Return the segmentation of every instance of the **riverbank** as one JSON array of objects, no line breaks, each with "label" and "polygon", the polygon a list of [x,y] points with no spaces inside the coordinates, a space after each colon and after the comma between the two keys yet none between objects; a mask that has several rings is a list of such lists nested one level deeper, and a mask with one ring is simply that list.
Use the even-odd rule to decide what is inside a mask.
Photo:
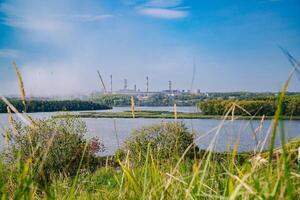
[{"label": "riverbank", "polygon": [[[132,112],[128,111],[123,111],[125,112],[91,112],[69,113],[62,114],[54,116],[52,117],[56,118],[74,117],[85,118],[133,118],[133,116]],[[138,111],[134,112],[134,118],[151,118],[174,119],[175,117],[173,112],[163,111]],[[190,113],[178,112],[177,115],[177,119],[224,119],[224,116],[220,115],[206,115],[199,113]],[[236,120],[248,120],[252,119],[261,120],[263,116],[234,116],[235,121]],[[282,119],[287,120],[300,120],[300,116],[282,116]],[[264,119],[273,119],[274,116],[265,116]],[[232,116],[228,116],[227,120],[228,119],[232,119]]]}]

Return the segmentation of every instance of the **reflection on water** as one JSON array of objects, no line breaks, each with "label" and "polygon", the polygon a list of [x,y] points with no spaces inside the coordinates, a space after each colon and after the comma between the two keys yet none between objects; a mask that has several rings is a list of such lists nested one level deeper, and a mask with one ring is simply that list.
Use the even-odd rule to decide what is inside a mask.
[{"label": "reflection on water", "polygon": [[[99,137],[104,143],[106,150],[105,154],[113,154],[117,148],[116,133],[114,127],[114,120],[116,120],[117,134],[121,143],[128,137],[130,136],[132,129],[139,128],[145,125],[155,124],[156,123],[172,121],[172,119],[143,119],[139,118],[135,119],[111,119],[101,118],[97,119],[93,118],[82,119],[86,122],[88,129],[87,137]],[[263,141],[263,140],[267,134],[272,122],[269,120],[264,121],[262,128],[258,129],[261,121],[255,120],[251,121],[245,120],[238,120],[234,121],[226,121],[220,130],[220,131],[216,140],[217,143],[216,148],[217,151],[225,151],[233,147],[239,137],[240,142],[239,147],[239,151],[246,151],[253,150],[256,145],[253,134],[256,129],[257,141]],[[196,142],[201,149],[206,149],[212,140],[217,131],[216,128],[221,122],[221,120],[207,119],[187,119],[185,120],[181,120],[190,130],[194,130],[196,133],[197,142]],[[285,132],[288,139],[294,138],[300,135],[300,121],[285,121]],[[31,114],[34,118],[47,118],[58,113],[35,113]],[[0,114],[0,125],[7,125],[7,114]],[[157,109],[169,111],[173,107],[148,107],[145,109],[152,110]],[[117,108],[114,108],[113,111],[117,112],[131,109],[127,107],[121,107]],[[183,107],[180,112],[192,112],[188,110],[193,108],[188,107]],[[4,146],[3,138],[0,138],[0,146]],[[276,146],[280,145],[279,138],[276,138]],[[181,109],[178,106],[178,111]],[[265,146],[268,147],[268,142]]]}]

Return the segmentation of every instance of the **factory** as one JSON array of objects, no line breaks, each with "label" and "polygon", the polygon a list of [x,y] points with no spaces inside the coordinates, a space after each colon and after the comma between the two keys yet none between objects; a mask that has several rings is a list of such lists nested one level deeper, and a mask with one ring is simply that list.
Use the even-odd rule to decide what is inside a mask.
[{"label": "factory", "polygon": [[126,95],[137,96],[140,98],[146,98],[150,96],[155,95],[161,94],[166,95],[173,96],[181,94],[200,94],[200,90],[198,89],[194,91],[188,90],[183,90],[173,89],[172,82],[170,79],[167,83],[168,83],[167,87],[168,89],[160,91],[151,91],[150,89],[150,85],[149,76],[146,76],[145,82],[145,86],[146,86],[144,90],[138,89],[136,84],[134,84],[132,88],[128,87],[128,79],[124,77],[123,84],[123,88],[118,90],[113,90],[113,75],[110,75],[110,79],[109,83],[110,83],[109,91],[107,91],[105,84],[99,71],[98,69],[98,74],[102,88],[101,94],[111,94]]}]

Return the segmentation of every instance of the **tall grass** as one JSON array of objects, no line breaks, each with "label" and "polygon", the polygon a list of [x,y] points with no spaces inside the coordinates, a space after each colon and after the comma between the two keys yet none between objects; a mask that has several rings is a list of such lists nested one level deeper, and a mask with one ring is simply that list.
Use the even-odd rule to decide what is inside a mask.
[{"label": "tall grass", "polygon": [[19,82],[20,93],[21,97],[24,107],[24,111],[26,111],[26,97],[25,88],[24,84],[23,79],[15,62],[12,63],[14,69]]}]

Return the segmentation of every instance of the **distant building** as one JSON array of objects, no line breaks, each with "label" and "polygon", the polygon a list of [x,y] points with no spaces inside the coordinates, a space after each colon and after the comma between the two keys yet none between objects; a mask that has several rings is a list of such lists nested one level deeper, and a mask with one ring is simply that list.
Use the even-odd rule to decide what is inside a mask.
[{"label": "distant building", "polygon": [[181,94],[181,91],[179,90],[164,90],[163,89],[162,94],[173,96],[176,95]]},{"label": "distant building", "polygon": [[147,96],[147,95],[151,96],[162,93],[160,92],[150,91],[146,92],[148,91],[141,91],[138,89],[139,90],[131,89],[124,89],[116,91],[115,90],[114,94],[125,95],[143,96]]}]

